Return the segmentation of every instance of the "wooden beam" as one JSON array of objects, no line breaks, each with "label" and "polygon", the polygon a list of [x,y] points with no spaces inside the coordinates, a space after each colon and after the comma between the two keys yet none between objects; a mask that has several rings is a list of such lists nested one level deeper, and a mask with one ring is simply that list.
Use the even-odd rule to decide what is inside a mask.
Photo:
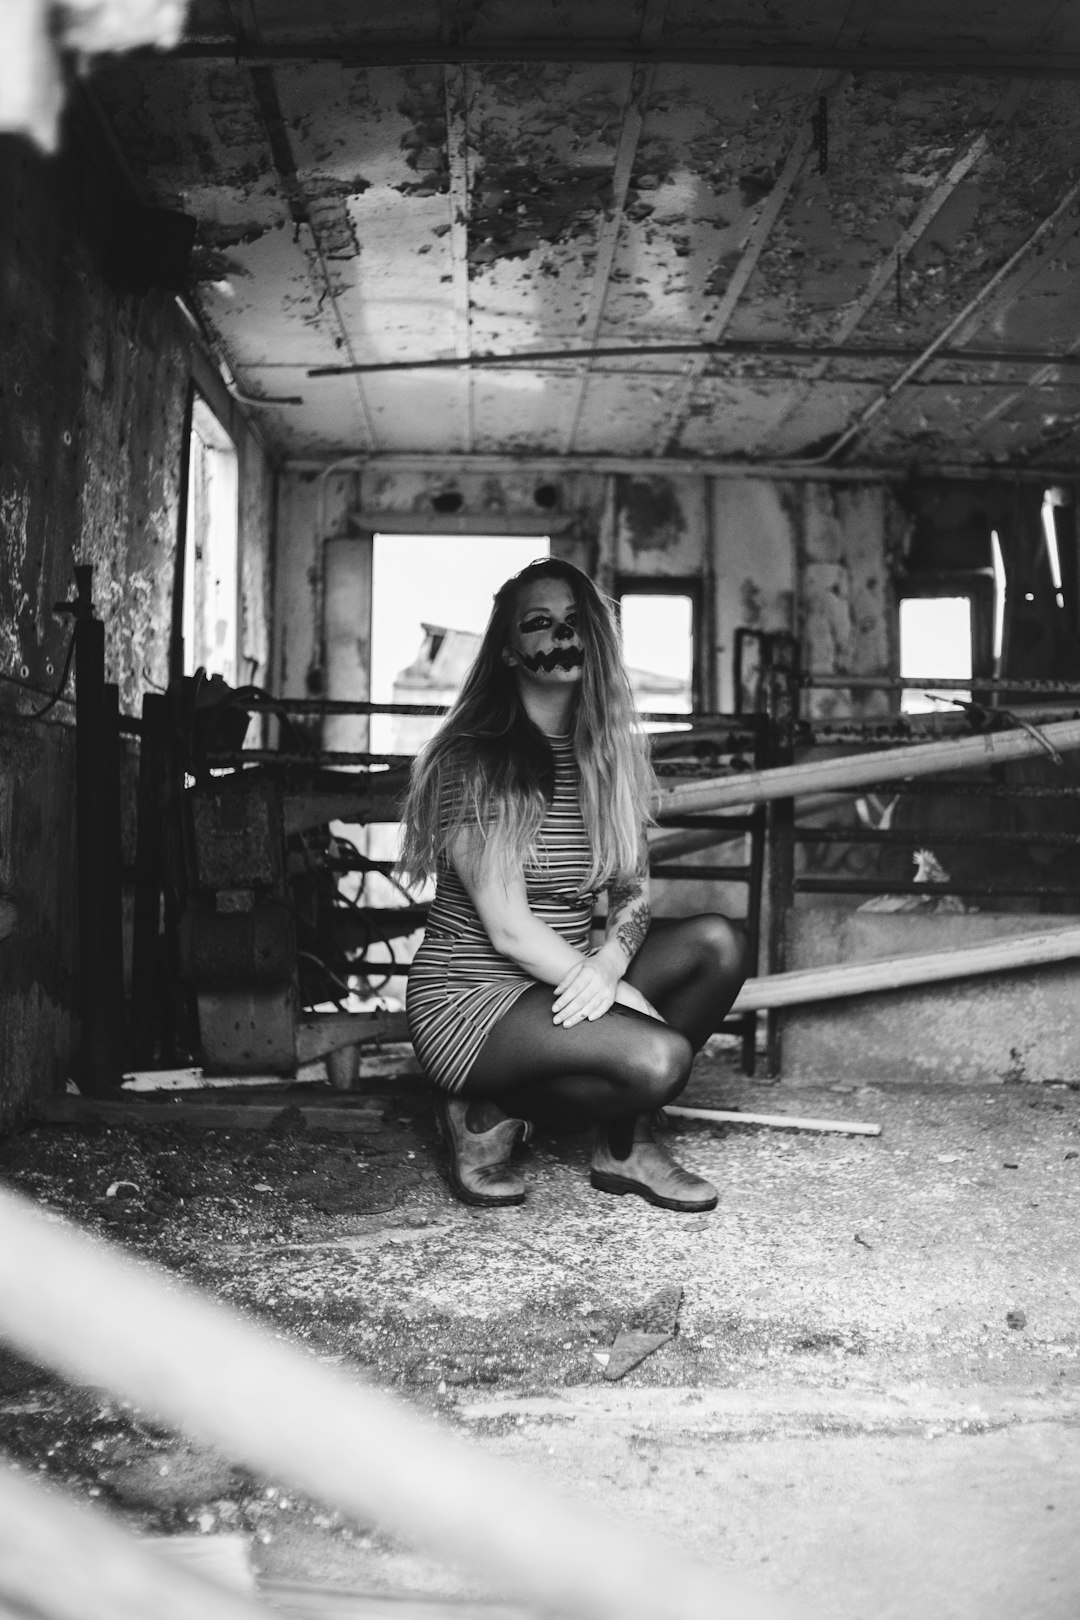
[{"label": "wooden beam", "polygon": [[847,1121],[783,1114],[760,1114],[738,1110],[726,1110],[669,1105],[663,1111],[665,1115],[714,1123],[726,1123],[826,1133],[878,1136],[882,1133],[879,1124],[860,1121]]},{"label": "wooden beam", "polygon": [[955,342],[961,342],[987,318],[991,301],[1023,266],[1025,270],[1032,254],[1063,229],[1071,236],[1076,230],[1075,214],[1080,197],[1080,181],[1069,188],[1056,207],[994,273],[956,316],[952,318],[916,359],[908,364],[884,391],[866,406],[818,459],[825,462],[835,462],[837,457],[863,435],[867,430],[893,403],[910,380],[936,359],[940,350]]},{"label": "wooden beam", "polygon": [[805,969],[745,981],[731,1012],[735,1013],[809,1005],[866,994],[942,983],[965,978],[1066,962],[1080,958],[1080,924],[1059,929],[1003,938],[982,944],[917,955],[911,955]]},{"label": "wooden beam", "polygon": [[[313,37],[305,41],[257,42],[248,37],[239,43],[232,35],[215,40],[185,40],[169,54],[169,60],[240,62],[332,62],[363,69],[394,66],[536,62],[670,64],[789,68],[798,73],[814,70],[856,74],[879,72],[890,75],[999,77],[1065,81],[1080,79],[1080,53],[982,48],[960,45],[942,45],[929,48],[898,43],[868,47],[841,47],[828,42],[788,41],[730,44],[683,36],[643,47],[621,38],[523,37],[485,43],[455,42],[406,38],[349,40]],[[158,51],[128,52],[128,59],[161,61]]]},{"label": "wooden beam", "polygon": [[[249,66],[249,77],[258,111],[266,131],[271,158],[294,223],[294,230],[298,241],[305,235],[309,241],[304,253],[317,297],[317,313],[327,310],[335,336],[335,345],[354,363],[356,359],[349,332],[338,305],[336,289],[312,212],[311,204],[298,173],[287,122],[280,103],[272,66]],[[361,379],[356,378],[353,387],[361,450],[372,451],[377,443],[373,422]]]},{"label": "wooden beam", "polygon": [[[655,71],[653,65],[637,65],[631,70],[626,104],[613,168],[611,205],[598,234],[590,298],[581,334],[583,345],[588,349],[594,347],[600,330],[610,284],[610,278],[622,228],[625,205]],[[647,0],[638,42],[646,46],[656,41],[662,32],[667,0]],[[564,455],[572,452],[588,390],[590,362],[587,362],[582,374],[575,404],[570,413],[562,447]]]},{"label": "wooden beam", "polygon": [[[892,284],[898,267],[921,239],[930,224],[970,171],[985,155],[989,146],[989,133],[985,128],[963,151],[931,194],[925,200],[912,221],[882,260],[859,296],[836,323],[829,339],[830,345],[844,346],[886,288]],[[815,386],[830,370],[831,357],[823,357],[796,386],[780,416],[771,423],[754,447],[754,454],[766,453],[780,431],[811,395]],[[1012,112],[1019,99],[1014,86],[1010,86],[1002,102]]]},{"label": "wooden beam", "polygon": [[[446,109],[450,228],[448,239],[450,251],[456,359],[467,364],[471,355],[471,322],[468,223],[470,210],[468,162],[467,91],[467,66],[447,64],[444,69],[444,92]],[[463,437],[466,453],[472,453],[475,439],[473,378],[467,369],[462,380],[464,416]]]},{"label": "wooden beam", "polygon": [[296,1022],[296,1051],[298,1064],[302,1065],[316,1060],[339,1048],[372,1042],[409,1040],[406,1016],[403,1012],[369,1013],[328,1012],[309,1014]]},{"label": "wooden beam", "polygon": [[269,1620],[280,1611],[262,1605],[255,1596],[164,1557],[99,1509],[91,1509],[67,1499],[60,1491],[10,1467],[0,1468],[0,1612],[9,1617],[46,1617],[50,1620],[148,1620]]},{"label": "wooden beam", "polygon": [[1046,752],[1047,744],[1062,752],[1080,749],[1080,721],[1071,720],[1048,725],[1037,735],[1021,729],[798,763],[772,769],[733,773],[726,777],[686,783],[658,792],[653,809],[661,816],[725,810],[823,792],[836,792],[956,770],[979,769],[1011,760],[1035,757]]},{"label": "wooden beam", "polygon": [[[286,1481],[303,1494],[470,1571],[497,1592],[543,1612],[591,1620],[777,1620],[785,1605],[644,1531],[615,1524],[590,1502],[562,1498],[541,1482],[498,1461],[405,1404],[365,1384],[357,1369],[330,1366],[168,1273],[157,1270],[0,1188],[0,1335],[18,1353],[90,1388],[108,1390],[258,1475]],[[151,1602],[140,1614],[171,1617],[174,1610]],[[86,1603],[63,1612],[73,1620],[91,1613]]]},{"label": "wooden beam", "polygon": [[[732,274],[718,307],[701,334],[709,342],[718,342],[732,317],[736,307],[752,276],[774,226],[803,168],[812,145],[812,130],[805,116],[805,102],[800,97],[798,129],[779,176],[751,226],[738,264]],[[689,361],[679,381],[669,393],[663,415],[657,425],[654,440],[663,456],[671,453],[689,409],[694,386],[709,364],[708,355],[698,355]],[[819,94],[819,85],[814,85],[813,95]]]},{"label": "wooden beam", "polygon": [[[796,482],[906,484],[920,478],[1012,484],[1016,482],[1073,484],[1078,480],[1076,463],[1036,468],[1030,465],[934,460],[837,466],[776,458],[752,462],[733,457],[681,455],[650,458],[649,469],[672,477],[681,475]],[[578,454],[563,458],[547,450],[514,454],[479,453],[472,456],[422,452],[385,452],[357,458],[358,470],[391,472],[476,473],[580,473],[641,475],[642,458],[615,454]],[[330,451],[322,458],[307,456],[289,458],[282,467],[292,472],[317,471],[336,462]]]},{"label": "wooden beam", "polygon": [[301,1116],[306,1128],[336,1132],[379,1130],[382,1124],[383,1109],[366,1100],[353,1107],[343,1105],[340,1092],[334,1092],[335,1106],[313,1105],[290,1094],[273,1103],[187,1102],[188,1094],[174,1093],[166,1102],[109,1101],[71,1096],[58,1097],[36,1107],[31,1117],[38,1123],[57,1125],[101,1124],[118,1128],[179,1127],[186,1129],[266,1130],[280,1118],[285,1108]]}]

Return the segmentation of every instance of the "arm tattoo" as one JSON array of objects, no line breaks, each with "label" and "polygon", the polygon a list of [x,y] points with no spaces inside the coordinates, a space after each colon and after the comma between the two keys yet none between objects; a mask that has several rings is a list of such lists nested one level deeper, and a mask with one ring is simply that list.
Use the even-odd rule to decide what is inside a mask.
[{"label": "arm tattoo", "polygon": [[639,898],[643,891],[643,884],[639,876],[635,874],[629,878],[614,882],[608,888],[608,902],[611,913],[614,915],[629,903]]},{"label": "arm tattoo", "polygon": [[628,962],[632,961],[647,936],[650,922],[651,909],[647,901],[641,900],[630,912],[625,921],[621,923],[616,931],[616,938],[626,953]]}]

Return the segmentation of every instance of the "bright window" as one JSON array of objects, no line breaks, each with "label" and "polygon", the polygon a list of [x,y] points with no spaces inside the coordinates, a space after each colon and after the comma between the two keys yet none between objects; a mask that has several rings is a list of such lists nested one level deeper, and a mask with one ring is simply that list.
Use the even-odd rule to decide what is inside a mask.
[{"label": "bright window", "polygon": [[238,551],[238,475],[236,446],[204,401],[196,398],[193,408],[189,456],[187,525],[185,541],[183,618],[184,674],[192,674],[199,666],[222,677],[231,685],[237,685],[239,598]]},{"label": "bright window", "polygon": [[[899,606],[900,656],[900,675],[906,678],[928,678],[927,691],[907,690],[902,692],[901,707],[907,714],[938,709],[930,682],[934,678],[971,680],[973,672],[972,603],[969,595],[924,595],[901,598]],[[970,700],[970,690],[949,690],[939,693],[942,698]]]},{"label": "bright window", "polygon": [[[694,657],[694,602],[692,596],[675,591],[653,592],[624,587],[620,599],[620,617],[624,657],[639,710],[656,713],[691,713],[693,706]],[[662,723],[651,723],[648,730],[678,729]]]},{"label": "bright window", "polygon": [[[490,615],[494,593],[504,581],[532,561],[550,554],[547,537],[378,534],[374,537],[372,597],[371,700],[376,703],[451,704],[479,646],[481,635]],[[436,719],[376,714],[371,723],[371,750],[375,753],[415,753],[440,722]]]}]

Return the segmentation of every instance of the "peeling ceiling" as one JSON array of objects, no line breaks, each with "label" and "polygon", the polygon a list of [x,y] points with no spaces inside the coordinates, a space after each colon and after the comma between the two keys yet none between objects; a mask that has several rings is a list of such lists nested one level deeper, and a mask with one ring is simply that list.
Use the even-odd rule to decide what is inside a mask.
[{"label": "peeling ceiling", "polygon": [[1080,436],[1080,9],[1070,0],[791,0],[544,0],[193,0],[184,44],[174,53],[110,59],[90,82],[145,202],[182,209],[198,218],[191,298],[242,394],[268,401],[257,409],[280,456],[452,454],[648,458],[893,469],[954,464],[1060,468],[1074,462]]}]

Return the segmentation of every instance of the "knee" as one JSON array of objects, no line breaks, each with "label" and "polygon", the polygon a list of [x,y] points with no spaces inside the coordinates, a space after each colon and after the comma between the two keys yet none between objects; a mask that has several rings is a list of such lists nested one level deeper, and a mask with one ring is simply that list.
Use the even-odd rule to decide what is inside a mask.
[{"label": "knee", "polygon": [[633,1073],[629,1077],[633,1089],[635,1111],[650,1112],[673,1100],[685,1087],[693,1060],[693,1049],[689,1040],[676,1030],[657,1024],[654,1029],[644,1030],[636,1049]]},{"label": "knee", "polygon": [[740,922],[712,912],[688,919],[699,963],[722,975],[724,979],[742,983],[751,969],[750,941],[745,926]]}]

